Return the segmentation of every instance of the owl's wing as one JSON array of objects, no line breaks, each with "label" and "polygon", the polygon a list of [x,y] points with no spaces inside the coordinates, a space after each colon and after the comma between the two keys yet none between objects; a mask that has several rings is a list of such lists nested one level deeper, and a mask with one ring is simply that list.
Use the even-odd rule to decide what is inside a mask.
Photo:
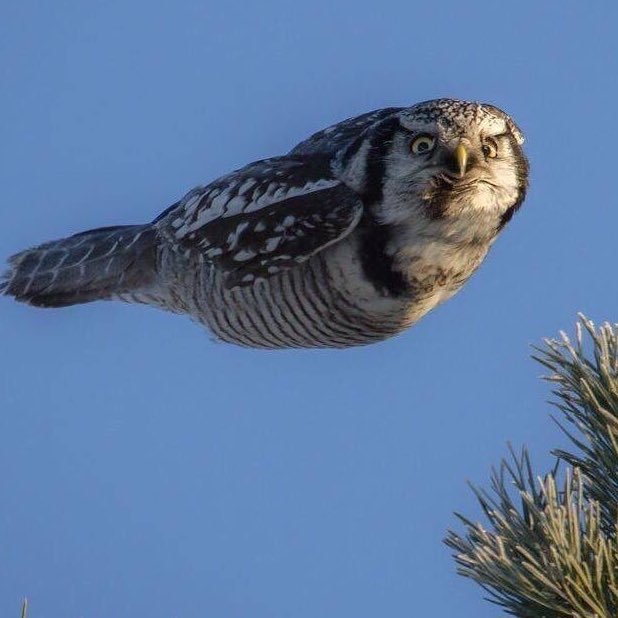
[{"label": "owl's wing", "polygon": [[307,155],[320,153],[333,155],[337,152],[342,150],[358,137],[368,127],[404,109],[392,107],[375,110],[340,122],[318,132],[298,144],[290,151],[290,155]]},{"label": "owl's wing", "polygon": [[155,222],[160,233],[182,252],[195,253],[212,262],[224,273],[226,287],[244,286],[294,267],[345,236],[355,227],[361,217],[363,206],[359,197],[333,176],[327,157],[288,156],[260,161],[202,187],[193,190]]}]

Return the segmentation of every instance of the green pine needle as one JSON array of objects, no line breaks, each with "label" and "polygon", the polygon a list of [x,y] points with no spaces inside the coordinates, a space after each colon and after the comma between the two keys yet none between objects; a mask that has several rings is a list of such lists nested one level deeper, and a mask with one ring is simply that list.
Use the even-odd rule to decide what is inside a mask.
[{"label": "green pine needle", "polygon": [[[486,527],[458,514],[465,530],[463,536],[450,530],[445,541],[453,550],[459,573],[474,580],[488,592],[491,599],[511,614],[524,618],[616,618],[618,612],[618,326],[605,325],[598,329],[581,315],[574,345],[563,332],[559,340],[545,340],[545,348],[538,348],[535,358],[551,371],[548,378],[555,386],[556,406],[566,422],[565,430],[575,449],[554,452],[568,467],[560,474],[557,468],[542,477],[535,477],[527,450],[512,452],[492,473],[489,491],[472,487],[488,522]],[[586,351],[586,343],[591,344],[590,355]]]}]

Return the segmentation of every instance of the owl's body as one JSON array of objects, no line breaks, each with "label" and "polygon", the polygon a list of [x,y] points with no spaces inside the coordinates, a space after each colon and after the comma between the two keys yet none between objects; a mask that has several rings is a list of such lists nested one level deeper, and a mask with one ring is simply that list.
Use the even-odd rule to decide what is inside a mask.
[{"label": "owl's body", "polygon": [[150,224],[93,230],[14,255],[2,289],[6,293],[37,306],[61,306],[101,299],[115,299],[150,304],[194,317],[222,340],[250,347],[346,347],[379,341],[400,332],[457,291],[482,262],[496,236],[522,202],[527,183],[527,165],[521,149],[522,136],[507,115],[491,106],[444,99],[409,107],[378,110],[325,129],[299,144],[286,156],[256,162],[187,194]]}]

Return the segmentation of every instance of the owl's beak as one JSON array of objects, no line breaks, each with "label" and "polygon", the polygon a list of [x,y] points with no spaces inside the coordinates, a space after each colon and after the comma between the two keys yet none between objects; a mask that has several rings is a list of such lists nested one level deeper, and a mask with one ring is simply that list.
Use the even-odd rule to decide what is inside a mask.
[{"label": "owl's beak", "polygon": [[468,153],[466,149],[463,144],[459,143],[454,152],[455,159],[458,167],[460,178],[463,178],[466,172],[468,160]]}]

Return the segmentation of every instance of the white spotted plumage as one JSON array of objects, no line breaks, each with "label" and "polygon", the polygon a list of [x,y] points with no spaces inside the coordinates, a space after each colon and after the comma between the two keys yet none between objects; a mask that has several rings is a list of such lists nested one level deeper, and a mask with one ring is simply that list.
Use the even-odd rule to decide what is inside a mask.
[{"label": "white spotted plumage", "polygon": [[[380,341],[410,326],[426,312],[455,293],[481,263],[497,235],[523,201],[527,183],[527,164],[521,148],[522,134],[506,114],[493,106],[442,98],[405,108],[388,108],[364,114],[324,129],[297,145],[288,155],[256,162],[190,192],[149,224],[97,229],[27,250],[12,257],[0,291],[33,305],[55,307],[101,299],[113,299],[150,304],[195,318],[222,340],[250,347],[346,347]],[[424,140],[421,148],[411,147],[418,138]]]}]

